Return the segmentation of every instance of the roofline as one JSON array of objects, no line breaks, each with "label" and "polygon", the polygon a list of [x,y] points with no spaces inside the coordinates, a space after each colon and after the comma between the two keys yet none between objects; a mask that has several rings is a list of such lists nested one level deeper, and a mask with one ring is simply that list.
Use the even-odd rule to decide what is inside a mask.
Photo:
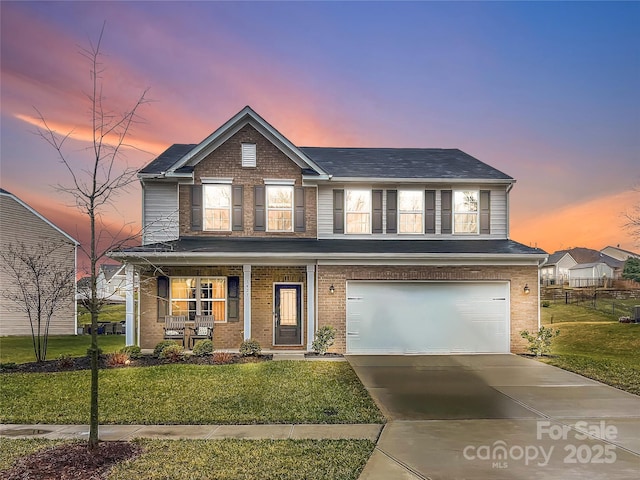
[{"label": "roofline", "polygon": [[17,202],[39,218],[55,229],[60,233],[66,237],[77,247],[80,243],[53,223],[19,198],[15,195],[5,190],[5,191],[0,192],[0,195],[10,197],[17,201]]},{"label": "roofline", "polygon": [[250,107],[246,106],[239,112],[217,129],[194,148],[182,157],[167,170],[167,174],[172,174],[175,170],[184,166],[194,159],[206,153],[209,148],[217,142],[226,139],[224,135],[241,125],[243,126],[245,121],[255,127],[256,125],[252,124],[252,120],[279,142],[289,151],[289,153],[279,146],[277,147],[284,153],[291,158],[291,156],[298,157],[300,161],[308,167],[312,168],[322,175],[327,173],[321,168],[297,147],[281,134]]},{"label": "roofline", "polygon": [[516,183],[516,180],[511,178],[507,179],[475,179],[439,178],[406,178],[384,177],[338,177],[332,176],[329,180],[333,182],[358,182],[381,183],[391,183],[395,182],[410,183],[421,183],[448,184],[457,183],[476,184],[484,184],[488,183],[493,184],[501,184],[512,185]]}]

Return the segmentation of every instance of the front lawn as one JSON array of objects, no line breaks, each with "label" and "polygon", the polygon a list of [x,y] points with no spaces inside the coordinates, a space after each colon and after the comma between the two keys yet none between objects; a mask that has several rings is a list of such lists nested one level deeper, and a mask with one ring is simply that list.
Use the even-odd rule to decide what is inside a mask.
[{"label": "front lawn", "polygon": [[[348,363],[338,362],[270,361],[266,362],[215,366],[170,364],[154,367],[100,370],[100,422],[104,424],[254,424],[277,423],[382,423],[384,419]],[[90,371],[73,371],[54,373],[1,373],[0,423],[28,423],[79,424],[88,423]]]},{"label": "front lawn", "polygon": [[640,324],[624,324],[611,321],[611,315],[576,305],[553,304],[547,308],[542,308],[542,324],[560,330],[560,335],[553,340],[552,356],[544,359],[545,362],[602,382],[635,394],[640,394]]},{"label": "front lawn", "polygon": [[[221,480],[244,479],[336,479],[353,480],[357,479],[375,446],[373,442],[365,440],[242,440],[227,439],[221,440],[166,441],[162,440],[136,440],[145,449],[143,454],[136,459],[116,465],[107,480],[147,480],[164,479],[181,480],[216,479]],[[54,445],[54,440],[9,440],[0,442],[0,471],[9,468],[14,460],[31,452]]]},{"label": "front lawn", "polygon": [[[7,336],[5,337],[0,337],[0,363],[20,363],[35,362],[35,357],[31,336]],[[54,360],[61,355],[68,355],[72,357],[86,356],[87,350],[90,345],[91,339],[90,335],[68,335],[66,336],[50,336],[48,340],[47,360]],[[114,352],[125,346],[125,335],[100,335],[98,339],[98,344],[104,353]]]}]

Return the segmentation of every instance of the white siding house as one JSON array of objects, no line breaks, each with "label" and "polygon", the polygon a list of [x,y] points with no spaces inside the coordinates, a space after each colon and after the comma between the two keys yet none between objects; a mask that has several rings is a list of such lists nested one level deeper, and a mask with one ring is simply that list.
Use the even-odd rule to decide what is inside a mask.
[{"label": "white siding house", "polygon": [[599,287],[606,286],[607,282],[614,278],[614,270],[610,266],[603,262],[595,262],[597,263],[583,264],[579,264],[569,269],[569,285],[572,287]]}]

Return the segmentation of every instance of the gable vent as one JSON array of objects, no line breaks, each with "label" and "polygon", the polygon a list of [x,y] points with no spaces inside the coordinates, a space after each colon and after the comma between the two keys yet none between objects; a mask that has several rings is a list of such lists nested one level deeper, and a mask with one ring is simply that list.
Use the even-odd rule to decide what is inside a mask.
[{"label": "gable vent", "polygon": [[242,167],[256,167],[256,144],[252,143],[241,143],[242,161]]}]

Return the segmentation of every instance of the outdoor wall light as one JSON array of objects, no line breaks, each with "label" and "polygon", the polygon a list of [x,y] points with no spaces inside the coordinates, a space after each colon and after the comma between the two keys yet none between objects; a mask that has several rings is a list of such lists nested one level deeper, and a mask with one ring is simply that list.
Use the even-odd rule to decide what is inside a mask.
[{"label": "outdoor wall light", "polygon": [[330,285],[329,290],[330,294],[334,294],[335,290],[335,288],[333,284],[331,284],[331,287]]},{"label": "outdoor wall light", "polygon": [[528,285],[529,284],[525,284],[524,289],[524,294],[528,295],[530,293],[530,289]]}]

